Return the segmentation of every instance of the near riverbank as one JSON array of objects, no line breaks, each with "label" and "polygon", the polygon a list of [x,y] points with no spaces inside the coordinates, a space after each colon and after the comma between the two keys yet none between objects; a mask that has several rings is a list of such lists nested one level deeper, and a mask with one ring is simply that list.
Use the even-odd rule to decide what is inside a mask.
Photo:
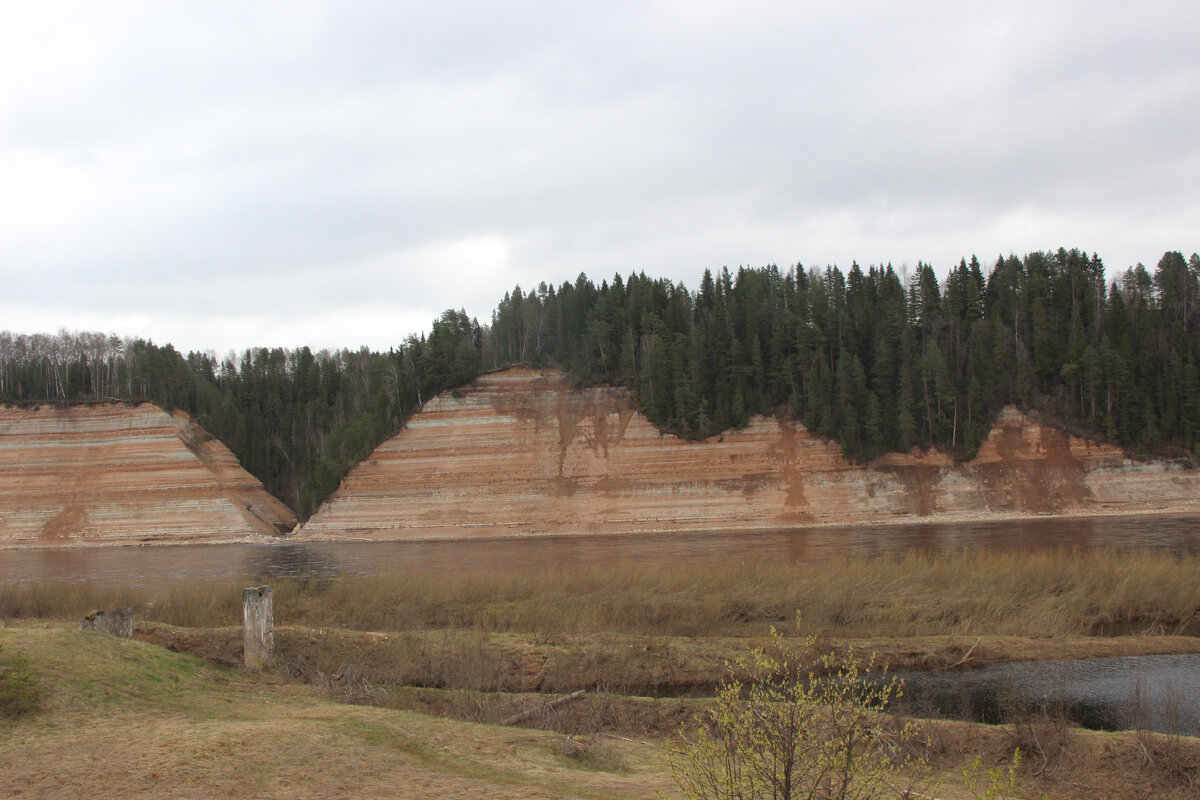
[{"label": "near riverbank", "polygon": [[[638,798],[677,795],[670,768],[673,751],[707,701],[701,699],[632,697],[601,686],[561,713],[548,709],[546,693],[373,685],[353,668],[364,662],[363,642],[389,643],[393,637],[293,629],[281,631],[285,654],[298,642],[339,638],[344,651],[325,650],[341,667],[322,676],[316,663],[308,678],[283,658],[262,675],[140,641],[129,641],[74,630],[74,624],[28,620],[0,631],[0,656],[19,655],[42,694],[37,708],[14,718],[0,718],[0,794],[43,797],[108,796],[198,798],[242,795],[269,798],[371,796],[538,798]],[[1141,732],[1107,733],[1077,730],[1047,716],[997,726],[921,720],[915,746],[929,761],[928,781],[940,799],[981,797],[967,788],[963,773],[987,788],[987,771],[1011,762],[1014,746],[1024,750],[1013,794],[996,797],[1095,798],[1193,797],[1200,756],[1200,741]],[[477,722],[534,709],[518,723],[538,730]],[[473,670],[490,659],[469,658],[457,665],[461,675],[475,681],[484,673]],[[171,632],[159,626],[141,634],[161,637]],[[418,637],[435,642],[437,631]]]}]

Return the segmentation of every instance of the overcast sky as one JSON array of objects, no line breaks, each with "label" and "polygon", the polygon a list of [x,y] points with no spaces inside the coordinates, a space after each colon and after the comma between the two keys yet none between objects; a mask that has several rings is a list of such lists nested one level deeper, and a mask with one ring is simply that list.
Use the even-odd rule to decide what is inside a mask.
[{"label": "overcast sky", "polygon": [[1139,261],[1152,267],[1165,250],[1200,251],[1200,2],[728,2],[246,2],[80,2],[0,0],[0,328],[14,331],[101,330],[222,354],[249,346],[388,347],[423,329],[445,308],[462,307],[482,321],[512,287],[642,271],[696,286],[705,267],[930,263],[941,273],[960,259],[1070,246],[1100,253],[1111,275]]}]

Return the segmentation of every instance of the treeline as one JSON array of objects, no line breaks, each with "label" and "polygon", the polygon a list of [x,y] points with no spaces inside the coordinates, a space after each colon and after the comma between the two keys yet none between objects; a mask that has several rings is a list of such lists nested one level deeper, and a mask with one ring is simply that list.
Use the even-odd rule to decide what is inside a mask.
[{"label": "treeline", "polygon": [[486,361],[491,366],[523,361],[562,367],[578,381],[623,384],[635,391],[646,414],[658,427],[694,440],[743,424],[752,415],[785,408],[816,433],[838,439],[849,457],[861,460],[914,447],[939,447],[967,457],[979,447],[1000,407],[1011,402],[1080,432],[1102,435],[1136,451],[1161,451],[1168,447],[1196,453],[1200,428],[1200,351],[1197,347],[1200,256],[1166,252],[1152,274],[1140,264],[1107,283],[1102,260],[1075,249],[1000,258],[986,271],[976,258],[959,262],[941,285],[931,265],[919,263],[912,275],[902,276],[890,266],[781,270],[774,266],[704,274],[698,290],[639,274],[594,284],[582,275],[573,283],[508,292],[492,317]]},{"label": "treeline", "polygon": [[480,374],[483,330],[463,312],[447,311],[433,323],[429,336],[409,336],[399,347],[380,354],[366,349],[312,352],[307,347],[295,350],[257,348],[220,361],[206,353],[179,354],[172,346],[87,333],[23,336],[0,331],[0,402],[25,404],[43,402],[150,401],[166,409],[182,408],[233,451],[243,466],[304,519],[335,489],[345,472],[396,430],[421,403],[444,389],[469,381]]},{"label": "treeline", "polygon": [[1109,281],[1100,258],[1075,249],[1000,258],[986,270],[976,259],[962,260],[940,284],[932,266],[920,262],[911,275],[883,266],[813,269],[768,267],[704,273],[697,290],[640,273],[595,284],[588,278],[507,293],[485,327],[461,311],[445,311],[426,336],[410,336],[389,352],[253,349],[227,359],[93,333],[24,336],[0,332],[0,402],[148,401],[190,412],[275,494],[306,518],[335,489],[342,476],[435,394],[473,379],[484,369],[518,363],[563,368],[576,382],[627,385],[657,427],[694,440],[745,424],[751,415],[787,410],[817,434],[837,439],[850,458],[864,461],[885,452],[936,446],[967,458],[979,447],[999,407],[1011,402],[1080,433],[1101,435],[1134,451],[1193,455],[1200,451],[1200,256],[1168,251],[1152,272],[1139,265]]}]

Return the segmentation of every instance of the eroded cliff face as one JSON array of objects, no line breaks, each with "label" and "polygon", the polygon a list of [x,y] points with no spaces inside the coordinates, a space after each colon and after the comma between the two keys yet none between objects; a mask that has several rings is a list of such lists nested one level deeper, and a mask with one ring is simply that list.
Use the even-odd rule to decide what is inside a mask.
[{"label": "eroded cliff face", "polygon": [[239,540],[289,531],[296,522],[293,512],[265,491],[259,481],[242,469],[228,448],[209,438],[183,414],[169,414],[152,405],[108,404],[65,408],[43,406],[32,409],[0,407],[0,546],[209,541]]},{"label": "eroded cliff face", "polygon": [[625,391],[606,387],[574,390],[562,374],[514,368],[487,375],[454,393],[439,395],[346,477],[341,487],[299,531],[302,538],[394,538],[496,534],[608,532],[693,529],[771,528],[820,523],[1016,513],[1084,513],[1133,506],[1147,510],[1185,507],[1200,498],[1198,475],[1162,464],[1133,465],[1115,448],[1082,440],[1031,422],[1015,409],[1006,409],[974,461],[957,465],[941,453],[891,454],[864,468],[843,460],[838,444],[818,439],[790,419],[754,418],[746,428],[694,444],[660,433],[635,411]]}]

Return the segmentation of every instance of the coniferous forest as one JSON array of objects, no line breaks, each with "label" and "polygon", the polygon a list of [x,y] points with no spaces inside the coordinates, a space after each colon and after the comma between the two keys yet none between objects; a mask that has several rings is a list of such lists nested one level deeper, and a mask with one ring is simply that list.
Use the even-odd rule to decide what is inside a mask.
[{"label": "coniferous forest", "polygon": [[838,440],[849,458],[862,462],[886,452],[935,447],[969,458],[980,445],[1000,407],[1009,403],[1079,434],[1107,439],[1135,453],[1191,458],[1200,454],[1200,255],[1166,252],[1152,271],[1140,265],[1109,277],[1099,257],[1074,249],[999,258],[989,266],[965,258],[940,281],[932,266],[920,263],[911,274],[901,275],[890,266],[782,270],[774,266],[705,272],[695,290],[641,273],[594,282],[582,274],[574,281],[506,293],[485,325],[451,309],[434,321],[428,335],[410,336],[389,352],[252,349],[227,359],[98,333],[0,334],[0,403],[143,401],[185,410],[232,450],[265,487],[307,519],[349,468],[395,431],[424,401],[487,370],[518,363],[561,368],[580,384],[605,383],[629,387],[649,419],[662,430],[695,440],[743,425],[751,415],[787,411],[817,434]]}]

